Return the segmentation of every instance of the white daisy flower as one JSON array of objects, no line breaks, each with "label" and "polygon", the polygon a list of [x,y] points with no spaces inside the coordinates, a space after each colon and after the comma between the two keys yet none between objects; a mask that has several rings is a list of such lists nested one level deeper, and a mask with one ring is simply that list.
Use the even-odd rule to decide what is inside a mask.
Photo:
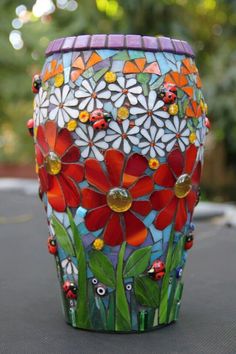
[{"label": "white daisy flower", "polygon": [[34,102],[34,114],[33,116],[35,125],[37,126],[41,124],[46,119],[48,110],[49,102],[48,98],[47,97],[47,91],[44,91],[41,86],[38,93],[35,97]]},{"label": "white daisy flower", "polygon": [[104,156],[103,155],[100,151],[100,149],[104,150],[108,148],[108,144],[104,140],[106,133],[104,130],[99,131],[95,131],[92,126],[83,125],[81,124],[76,130],[77,136],[78,134],[78,139],[75,140],[75,144],[81,148],[81,156],[84,158],[91,157],[95,157],[98,161],[102,161],[104,160]]},{"label": "white daisy flower", "polygon": [[198,149],[197,158],[197,160],[203,162],[204,158],[204,148],[206,137],[207,132],[207,128],[203,121],[203,125],[199,128],[197,129],[196,134],[196,138],[195,145]]},{"label": "white daisy flower", "polygon": [[111,98],[112,101],[115,102],[115,107],[121,107],[127,97],[131,105],[136,105],[138,101],[136,95],[140,94],[142,91],[142,87],[138,85],[136,79],[132,78],[131,78],[127,80],[123,77],[119,77],[118,76],[117,81],[118,84],[110,84],[108,87],[110,91],[114,92]]},{"label": "white daisy flower", "polygon": [[76,275],[78,274],[78,270],[77,268],[72,261],[73,260],[69,257],[68,257],[62,261],[61,264],[65,272],[66,273],[70,275],[72,274],[76,274]]},{"label": "white daisy flower", "polygon": [[54,106],[50,112],[49,115],[49,120],[53,120],[57,119],[58,125],[60,127],[64,127],[65,123],[66,123],[72,118],[77,118],[79,113],[78,108],[77,110],[78,101],[75,97],[74,99],[74,94],[73,90],[68,86],[70,85],[66,85],[62,87],[62,91],[60,88],[56,88],[54,92],[55,93],[50,96],[50,103]]},{"label": "white daisy flower", "polygon": [[174,115],[173,120],[166,120],[165,124],[166,128],[170,131],[164,134],[162,138],[162,142],[167,143],[166,148],[167,152],[171,151],[174,146],[174,145],[178,144],[181,151],[183,152],[189,144],[189,139],[190,131],[188,127],[187,129],[187,120],[181,120],[177,117],[179,116],[175,116]]},{"label": "white daisy flower", "polygon": [[162,100],[158,100],[157,97],[157,93],[153,90],[151,90],[147,98],[146,99],[144,95],[139,95],[138,100],[142,107],[137,106],[133,107],[131,107],[130,112],[133,116],[134,115],[138,116],[135,121],[136,125],[141,126],[144,122],[144,127],[145,129],[149,129],[151,125],[151,124],[153,120],[158,127],[163,127],[164,123],[162,119],[160,118],[169,118],[169,113],[165,111],[163,111],[162,107],[164,106],[164,102]]},{"label": "white daisy flower", "polygon": [[101,109],[103,106],[103,102],[100,100],[106,100],[110,98],[111,94],[112,93],[108,90],[104,90],[106,86],[106,82],[105,81],[101,81],[97,84],[92,78],[88,81],[89,80],[83,80],[79,89],[75,92],[75,96],[79,99],[80,103],[79,104],[79,109],[82,110],[86,109],[88,112],[92,112],[95,109]]},{"label": "white daisy flower", "polygon": [[126,120],[119,124],[115,121],[111,121],[109,125],[109,129],[107,130],[107,134],[105,137],[105,141],[108,142],[113,142],[111,146],[115,149],[119,149],[121,144],[123,147],[123,149],[126,154],[129,154],[131,150],[131,146],[130,143],[134,145],[138,145],[139,141],[139,138],[134,135],[138,134],[140,129],[136,126],[132,127],[129,130],[129,124],[130,124],[129,120]]},{"label": "white daisy flower", "polygon": [[164,129],[158,129],[154,126],[151,126],[150,130],[148,131],[145,129],[141,129],[141,133],[144,138],[147,141],[144,141],[140,142],[138,146],[141,148],[141,152],[144,156],[145,155],[149,154],[151,158],[153,158],[157,156],[163,157],[165,154],[165,149],[164,151],[165,145],[161,142],[161,138],[162,138],[164,133]]}]

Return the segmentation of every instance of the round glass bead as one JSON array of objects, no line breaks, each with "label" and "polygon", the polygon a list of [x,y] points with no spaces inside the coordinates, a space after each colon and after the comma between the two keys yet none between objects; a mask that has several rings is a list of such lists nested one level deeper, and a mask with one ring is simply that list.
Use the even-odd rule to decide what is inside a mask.
[{"label": "round glass bead", "polygon": [[192,185],[191,183],[191,179],[189,175],[188,174],[184,174],[180,176],[179,176],[175,184],[174,189],[174,190],[176,197],[181,198],[182,198],[186,197],[189,193],[191,189]]},{"label": "round glass bead", "polygon": [[117,115],[119,119],[124,120],[128,118],[129,116],[129,111],[127,107],[123,106],[119,108],[117,112]]},{"label": "round glass bead", "polygon": [[168,111],[170,115],[176,115],[178,112],[178,105],[176,104],[172,104],[169,106],[169,110]]},{"label": "round glass bead", "polygon": [[130,209],[130,208],[132,204],[132,197],[127,189],[116,187],[117,188],[112,188],[107,194],[107,203],[111,210],[112,210],[116,212],[124,212]]},{"label": "round glass bead", "polygon": [[61,169],[61,161],[59,157],[53,152],[50,152],[45,159],[45,165],[47,172],[51,175],[56,175],[60,173]]},{"label": "round glass bead", "polygon": [[55,77],[55,79],[54,86],[57,87],[57,88],[62,86],[64,82],[64,78],[63,74],[57,74]]},{"label": "round glass bead", "polygon": [[116,73],[112,72],[113,71],[108,71],[104,76],[105,81],[108,83],[112,83],[116,81]]}]

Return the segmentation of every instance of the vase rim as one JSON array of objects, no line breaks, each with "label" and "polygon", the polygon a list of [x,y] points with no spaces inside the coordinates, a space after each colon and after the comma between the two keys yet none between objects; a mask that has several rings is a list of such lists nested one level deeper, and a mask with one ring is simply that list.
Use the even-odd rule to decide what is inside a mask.
[{"label": "vase rim", "polygon": [[72,51],[104,49],[109,49],[120,50],[124,49],[145,51],[158,52],[167,52],[175,54],[179,54],[189,56],[194,58],[195,56],[194,52],[191,46],[185,41],[162,36],[151,36],[132,34],[94,34],[92,35],[85,35],[73,36],[56,39],[50,42],[46,50],[45,54],[47,57],[55,53],[63,53]]}]

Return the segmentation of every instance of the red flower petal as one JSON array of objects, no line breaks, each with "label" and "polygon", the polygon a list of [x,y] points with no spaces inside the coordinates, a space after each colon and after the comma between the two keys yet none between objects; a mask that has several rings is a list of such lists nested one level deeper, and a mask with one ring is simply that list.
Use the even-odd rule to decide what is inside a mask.
[{"label": "red flower petal", "polygon": [[181,231],[187,220],[187,219],[186,201],[184,197],[183,199],[179,199],[178,202],[176,217],[175,226],[175,230],[177,231]]},{"label": "red flower petal", "polygon": [[40,149],[40,146],[36,144],[35,147],[36,160],[39,166],[43,164],[44,160],[43,154],[42,153]]},{"label": "red flower petal", "polygon": [[146,216],[152,210],[152,206],[150,201],[145,201],[139,200],[141,201],[134,201],[132,204],[131,210],[138,213],[139,214],[143,216]]},{"label": "red flower petal", "polygon": [[173,220],[177,205],[178,201],[176,197],[173,197],[173,198],[169,204],[158,214],[156,218],[154,223],[156,228],[160,230],[162,230],[164,229],[174,221],[175,220]]},{"label": "red flower petal", "polygon": [[194,185],[198,185],[200,181],[201,173],[201,168],[202,166],[200,161],[199,161],[195,168],[191,178],[193,186]]},{"label": "red flower petal", "polygon": [[171,190],[159,190],[161,191],[156,191],[152,194],[150,199],[153,207],[154,209],[159,211],[169,204],[171,200],[174,196],[174,192]]},{"label": "red flower petal", "polygon": [[48,175],[44,167],[40,167],[42,168],[39,168],[38,174],[39,176],[41,188],[42,192],[46,192],[49,188],[48,179]]},{"label": "red flower petal", "polygon": [[50,176],[50,189],[47,193],[48,200],[51,206],[57,211],[62,212],[65,210],[66,206],[66,204],[63,192],[60,184],[56,176]]},{"label": "red flower petal", "polygon": [[161,186],[166,187],[173,187],[176,181],[168,165],[166,164],[162,164],[157,170],[154,175],[154,179],[155,183]]},{"label": "red flower petal", "polygon": [[184,159],[182,154],[180,150],[179,149],[175,149],[169,154],[167,160],[170,168],[173,172],[176,177],[180,176],[183,172],[184,166]]},{"label": "red flower petal", "polygon": [[68,176],[75,180],[76,182],[80,182],[83,180],[84,174],[84,170],[82,165],[80,164],[64,164],[63,162],[62,167],[61,174]]},{"label": "red flower petal", "polygon": [[77,162],[79,161],[80,157],[80,152],[78,148],[79,147],[73,146],[69,148],[69,149],[62,158],[61,161],[66,163]]},{"label": "red flower petal", "polygon": [[186,198],[187,202],[188,210],[191,214],[192,213],[196,203],[197,199],[197,193],[195,191],[191,190],[189,194],[188,194]]},{"label": "red flower petal", "polygon": [[56,140],[57,132],[57,126],[55,122],[51,121],[47,121],[45,125],[45,138],[51,150],[54,151],[55,144]]},{"label": "red flower petal", "polygon": [[93,190],[88,188],[85,188],[81,190],[82,196],[82,206],[87,209],[93,209],[103,205],[107,205],[106,196],[107,195],[99,193]]},{"label": "red flower petal", "polygon": [[191,174],[193,170],[194,165],[196,160],[197,152],[197,148],[193,144],[187,148],[185,158],[185,167],[184,171],[189,174]]},{"label": "red flower petal", "polygon": [[141,176],[148,166],[148,164],[147,159],[143,156],[136,153],[134,153],[129,157],[124,171],[123,178],[123,185],[124,187],[128,187],[132,184],[137,180],[137,178]]},{"label": "red flower petal", "polygon": [[130,188],[129,191],[134,199],[151,193],[153,190],[153,183],[152,179],[148,176],[142,176],[135,184],[135,185]]},{"label": "red flower petal", "polygon": [[85,165],[85,172],[86,178],[90,184],[94,186],[99,190],[103,192],[107,192],[111,187],[111,185],[100,164],[96,159],[94,159],[90,158],[86,160]]},{"label": "red flower petal", "polygon": [[112,212],[110,208],[107,206],[101,206],[101,207],[94,209],[90,211],[86,214],[85,220],[85,224],[88,230],[90,231],[94,231],[98,230],[102,228],[106,225],[107,221],[107,220],[110,216]]},{"label": "red flower petal", "polygon": [[103,237],[105,244],[112,246],[120,245],[123,241],[123,233],[121,225],[120,215],[117,213],[113,213],[108,221]]},{"label": "red flower petal", "polygon": [[106,151],[105,156],[104,158],[108,174],[109,179],[113,187],[114,186],[120,186],[121,184],[121,176],[123,169],[125,156],[124,155],[121,151],[112,149],[110,149]]},{"label": "red flower petal", "polygon": [[48,153],[49,149],[48,145],[45,139],[44,131],[43,126],[38,126],[37,131],[37,141],[43,151],[43,154],[46,155]]},{"label": "red flower petal", "polygon": [[138,246],[142,244],[145,240],[147,236],[147,230],[145,226],[141,220],[140,220],[134,215],[129,211],[128,211],[124,213],[124,217],[126,228],[126,239],[127,243],[133,246]]},{"label": "red flower petal", "polygon": [[56,140],[54,151],[61,157],[63,156],[68,149],[72,144],[73,143],[72,138],[70,133],[67,129],[63,128],[58,134]]},{"label": "red flower petal", "polygon": [[71,207],[77,207],[80,203],[80,193],[78,188],[73,180],[66,176],[61,174],[58,178],[61,185],[62,189],[65,199],[67,205]]}]

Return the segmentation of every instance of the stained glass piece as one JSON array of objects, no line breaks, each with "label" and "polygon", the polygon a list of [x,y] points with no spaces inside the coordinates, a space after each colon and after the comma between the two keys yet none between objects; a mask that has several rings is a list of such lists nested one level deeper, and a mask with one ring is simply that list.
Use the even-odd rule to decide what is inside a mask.
[{"label": "stained glass piece", "polygon": [[43,128],[43,126],[38,126],[37,131],[37,141],[44,153],[45,154],[47,154],[49,150],[49,148],[47,143],[45,139],[45,132]]},{"label": "stained glass piece", "polygon": [[187,220],[186,202],[185,200],[181,199],[178,202],[176,215],[175,228],[176,231],[181,231],[183,227]]},{"label": "stained glass piece", "polygon": [[180,150],[178,149],[176,149],[169,153],[167,160],[170,168],[173,172],[176,175],[174,176],[178,176],[183,172],[184,166],[184,161],[183,156]]},{"label": "stained glass piece", "polygon": [[62,157],[67,150],[72,144],[72,138],[70,133],[67,129],[63,128],[65,129],[61,129],[57,136],[55,146],[55,152],[58,156]]},{"label": "stained glass piece", "polygon": [[54,82],[54,86],[57,87],[61,87],[63,85],[64,81],[64,76],[61,72],[59,75],[58,73],[55,77]]},{"label": "stained glass piece", "polygon": [[124,155],[121,151],[112,149],[110,149],[106,151],[104,159],[106,166],[110,182],[113,186],[119,186],[121,183],[121,176],[123,169],[124,163],[124,159],[125,159]]},{"label": "stained glass piece", "polygon": [[202,166],[200,161],[199,161],[192,175],[192,184],[194,185],[198,185],[200,181],[201,173],[201,168]]},{"label": "stained glass piece", "polygon": [[168,165],[166,164],[162,164],[164,165],[160,165],[160,166],[157,170],[154,176],[154,180],[156,184],[165,187],[173,187],[175,183],[175,179]]},{"label": "stained glass piece", "polygon": [[56,176],[51,176],[50,181],[50,189],[47,193],[48,200],[51,205],[56,211],[60,212],[64,211],[66,207],[66,203],[64,195],[62,191],[62,189],[58,180]]},{"label": "stained glass piece", "polygon": [[110,208],[109,207],[105,205],[92,210],[87,213],[85,220],[85,224],[88,230],[90,231],[94,231],[98,230],[102,228],[106,225],[107,221],[110,216],[112,212]]},{"label": "stained glass piece", "polygon": [[124,171],[123,178],[123,185],[124,187],[128,187],[133,183],[135,182],[138,177],[142,175],[148,166],[148,162],[146,158],[136,153],[134,153],[129,157]]},{"label": "stained glass piece", "polygon": [[99,191],[106,192],[111,188],[111,185],[100,164],[97,160],[90,158],[86,160],[85,165],[85,174],[86,178],[90,184],[96,187]]},{"label": "stained glass piece", "polygon": [[145,240],[147,236],[147,230],[145,226],[141,220],[140,220],[133,214],[129,211],[127,211],[124,215],[125,224],[126,228],[125,227],[126,233],[126,239],[127,243],[133,246],[138,246],[142,244]]},{"label": "stained glass piece", "polygon": [[61,173],[72,178],[73,179],[77,182],[81,182],[83,179],[84,174],[84,170],[82,166],[83,165],[77,164],[69,163],[71,164],[62,164],[62,168]]},{"label": "stained glass piece", "polygon": [[176,197],[181,198],[185,198],[189,193],[192,187],[192,184],[190,176],[187,174],[182,174],[184,175],[180,175],[177,180],[174,187],[174,190]]},{"label": "stained glass piece", "polygon": [[161,72],[159,66],[157,62],[154,62],[152,63],[145,68],[143,72],[145,73],[149,73],[154,74],[161,75]]},{"label": "stained glass piece", "polygon": [[168,190],[164,189],[165,190],[156,191],[152,194],[150,199],[153,207],[156,210],[161,210],[168,205],[172,198],[173,198],[174,194],[172,190]]},{"label": "stained glass piece", "polygon": [[154,223],[156,228],[160,230],[163,230],[169,225],[173,222],[174,215],[176,210],[177,203],[177,199],[175,198],[174,197],[171,201],[157,216]]},{"label": "stained glass piece", "polygon": [[101,193],[96,192],[96,191],[89,188],[85,188],[81,190],[82,196],[82,206],[87,209],[93,209],[101,206],[106,205],[106,195]]},{"label": "stained glass piece", "polygon": [[110,246],[115,246],[121,244],[123,240],[123,233],[121,225],[120,215],[116,213],[113,213],[108,221],[107,225],[105,229],[103,237],[106,244]]},{"label": "stained glass piece", "polygon": [[129,189],[130,193],[134,199],[142,196],[150,194],[153,190],[153,183],[152,179],[148,176],[143,176]]},{"label": "stained glass piece", "polygon": [[42,192],[46,192],[47,191],[49,187],[48,182],[48,176],[44,167],[40,167],[42,168],[39,168],[38,173],[40,179],[40,183],[42,191]]},{"label": "stained glass piece", "polygon": [[132,204],[132,197],[128,190],[123,188],[115,187],[117,188],[113,188],[107,192],[107,203],[111,210],[118,213],[124,212],[130,209],[130,208]]},{"label": "stained glass piece", "polygon": [[78,162],[80,158],[80,152],[78,148],[74,146],[71,146],[64,155],[61,159],[62,162],[69,163],[74,162]]},{"label": "stained glass piece", "polygon": [[141,201],[133,201],[132,206],[132,211],[133,211],[143,216],[144,216],[148,215],[151,211],[152,210],[152,206],[150,202],[149,201],[145,201],[139,200]]},{"label": "stained glass piece", "polygon": [[197,195],[195,191],[191,190],[187,197],[187,202],[188,210],[191,214],[192,213],[194,208],[196,204],[197,199]]},{"label": "stained glass piece", "polygon": [[194,165],[196,160],[197,154],[197,149],[195,145],[190,145],[186,151],[185,162],[185,172],[189,174],[191,174],[193,170]]},{"label": "stained glass piece", "polygon": [[58,177],[59,183],[60,181],[61,186],[67,205],[73,208],[73,207],[77,207],[80,203],[80,195],[79,190],[77,186],[73,180],[71,178],[64,174],[60,174]]},{"label": "stained glass piece", "polygon": [[43,164],[44,160],[43,155],[40,149],[39,145],[36,144],[35,147],[36,160],[39,166]]},{"label": "stained glass piece", "polygon": [[49,153],[46,157],[44,161],[45,166],[47,171],[50,175],[56,175],[60,173],[62,166],[60,158],[53,152],[49,152]]}]

